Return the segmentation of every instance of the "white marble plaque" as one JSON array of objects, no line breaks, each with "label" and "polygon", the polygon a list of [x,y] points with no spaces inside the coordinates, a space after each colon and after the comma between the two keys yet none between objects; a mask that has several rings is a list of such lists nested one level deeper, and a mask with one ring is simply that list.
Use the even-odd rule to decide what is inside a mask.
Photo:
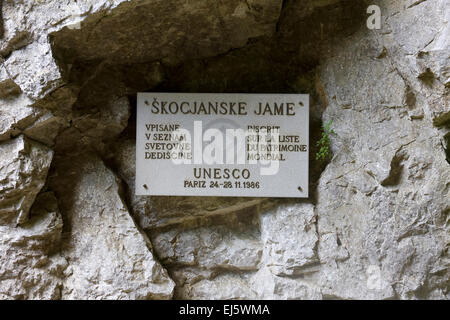
[{"label": "white marble plaque", "polygon": [[249,197],[308,197],[309,110],[309,96],[301,94],[239,94],[139,93],[137,103],[136,195],[186,196],[226,196]]}]

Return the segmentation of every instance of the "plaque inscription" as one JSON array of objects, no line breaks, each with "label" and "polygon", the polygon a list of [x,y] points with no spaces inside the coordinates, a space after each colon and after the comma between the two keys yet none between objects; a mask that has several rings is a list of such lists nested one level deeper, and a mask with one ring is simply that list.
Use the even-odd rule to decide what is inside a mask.
[{"label": "plaque inscription", "polygon": [[138,93],[137,106],[136,195],[205,196],[272,197],[308,197],[309,110],[309,96],[302,94],[216,94],[170,93]]}]

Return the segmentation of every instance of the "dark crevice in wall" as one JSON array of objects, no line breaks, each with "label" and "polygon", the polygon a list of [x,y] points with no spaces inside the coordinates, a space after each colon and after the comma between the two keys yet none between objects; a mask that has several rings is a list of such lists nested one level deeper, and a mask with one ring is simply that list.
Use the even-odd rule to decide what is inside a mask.
[{"label": "dark crevice in wall", "polygon": [[450,132],[449,132],[444,135],[444,137],[443,148],[446,156],[446,160],[450,165]]},{"label": "dark crevice in wall", "polygon": [[4,28],[3,11],[3,1],[5,0],[0,0],[0,39],[3,38],[4,32]]},{"label": "dark crevice in wall", "polygon": [[427,68],[426,71],[425,71],[418,76],[418,77],[426,86],[431,87],[433,86],[433,84],[435,76],[431,70],[429,69],[431,68]]},{"label": "dark crevice in wall", "polygon": [[407,155],[403,152],[399,152],[394,155],[394,156],[391,161],[390,167],[390,171],[388,177],[382,181],[381,180],[381,185],[386,186],[393,186],[399,184],[400,182],[403,170],[403,162],[407,157]]},{"label": "dark crevice in wall", "polygon": [[276,32],[278,33],[280,29],[280,24],[283,14],[286,12],[285,9],[289,0],[282,0],[282,2],[280,12],[280,16],[276,25]]},{"label": "dark crevice in wall", "polygon": [[445,128],[450,129],[450,112],[444,112],[439,116],[433,119],[433,125],[437,127],[441,127]]}]

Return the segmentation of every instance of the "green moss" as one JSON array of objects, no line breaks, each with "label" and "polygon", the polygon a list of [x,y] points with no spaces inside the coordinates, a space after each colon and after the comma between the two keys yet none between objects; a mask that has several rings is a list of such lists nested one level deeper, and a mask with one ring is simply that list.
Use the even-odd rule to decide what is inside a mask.
[{"label": "green moss", "polygon": [[335,133],[331,127],[332,123],[332,121],[327,121],[322,127],[322,131],[320,140],[317,141],[316,145],[318,148],[318,150],[316,154],[316,160],[321,161],[327,161],[331,159],[330,139],[330,135]]}]

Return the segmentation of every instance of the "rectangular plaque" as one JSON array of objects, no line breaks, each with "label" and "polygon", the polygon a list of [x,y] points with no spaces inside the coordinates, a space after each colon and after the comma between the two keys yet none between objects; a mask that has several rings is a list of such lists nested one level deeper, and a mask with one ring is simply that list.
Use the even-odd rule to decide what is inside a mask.
[{"label": "rectangular plaque", "polygon": [[308,197],[309,110],[309,96],[305,94],[209,94],[187,93],[138,93],[137,106],[136,195],[271,197]]}]

